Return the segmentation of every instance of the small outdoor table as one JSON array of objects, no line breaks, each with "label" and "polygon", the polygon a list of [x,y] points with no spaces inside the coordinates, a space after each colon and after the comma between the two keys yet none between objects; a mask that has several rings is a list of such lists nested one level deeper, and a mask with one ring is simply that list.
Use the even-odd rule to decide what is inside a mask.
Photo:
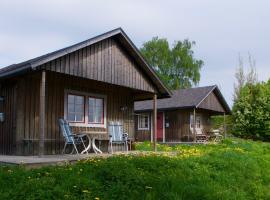
[{"label": "small outdoor table", "polygon": [[94,152],[97,154],[100,153],[100,154],[103,153],[95,144],[95,140],[100,136],[102,135],[106,135],[107,133],[108,132],[100,131],[82,131],[82,133],[86,135],[89,141],[89,143],[85,150],[82,151],[81,154],[88,153],[92,146]]}]

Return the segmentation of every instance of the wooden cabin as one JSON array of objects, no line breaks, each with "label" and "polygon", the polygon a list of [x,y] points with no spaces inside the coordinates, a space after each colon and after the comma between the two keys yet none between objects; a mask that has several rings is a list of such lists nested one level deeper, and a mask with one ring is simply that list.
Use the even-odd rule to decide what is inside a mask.
[{"label": "wooden cabin", "polygon": [[[211,128],[210,117],[214,115],[225,115],[231,112],[229,107],[217,86],[208,86],[206,87],[202,87],[176,90],[172,92],[171,98],[161,99],[157,100],[157,141],[162,142],[186,142],[194,141],[196,137],[196,134],[208,134]],[[154,135],[152,125],[153,114],[152,113],[152,101],[137,101],[135,105],[136,118],[135,123],[135,139],[138,141],[153,140]]]},{"label": "wooden cabin", "polygon": [[[64,139],[59,129],[58,118],[64,118],[68,120],[74,131],[92,130],[96,132],[107,132],[108,122],[113,121],[121,121],[130,137],[134,137],[134,101],[168,97],[170,94],[153,70],[145,61],[135,46],[122,29],[119,28],[71,46],[18,64],[14,64],[0,69],[0,154],[13,155],[60,154],[64,144]],[[100,137],[108,138],[108,133]]]}]

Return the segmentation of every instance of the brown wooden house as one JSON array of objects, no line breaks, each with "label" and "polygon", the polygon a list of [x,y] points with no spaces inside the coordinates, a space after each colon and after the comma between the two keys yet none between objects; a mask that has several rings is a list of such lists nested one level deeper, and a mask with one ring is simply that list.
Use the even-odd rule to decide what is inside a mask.
[{"label": "brown wooden house", "polygon": [[[161,142],[176,142],[195,141],[195,134],[207,134],[211,128],[210,117],[213,115],[224,115],[230,113],[230,109],[217,86],[209,86],[203,87],[177,90],[173,91],[171,98],[161,99],[157,100],[157,140]],[[152,114],[152,102],[148,101],[135,102],[135,112],[137,113],[135,123],[135,140],[140,141],[149,140],[153,141]],[[195,121],[193,120],[195,115]]]},{"label": "brown wooden house", "polygon": [[[58,125],[58,118],[66,118],[75,130],[92,130],[106,132],[109,121],[121,121],[130,137],[134,137],[134,101],[161,98],[170,96],[169,92],[152,69],[145,61],[135,46],[122,29],[119,28],[71,46],[33,59],[17,64],[5,67],[0,70],[0,111],[2,118],[0,124],[0,154],[18,155],[55,154],[60,153],[63,147],[63,138]],[[102,137],[108,137],[107,133]]]}]

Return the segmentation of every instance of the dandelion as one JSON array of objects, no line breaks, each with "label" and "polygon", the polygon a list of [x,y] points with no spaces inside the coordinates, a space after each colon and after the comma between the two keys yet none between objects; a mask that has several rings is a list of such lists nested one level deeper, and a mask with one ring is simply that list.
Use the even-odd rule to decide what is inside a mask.
[{"label": "dandelion", "polygon": [[100,198],[99,197],[95,197],[95,200],[100,200]]},{"label": "dandelion", "polygon": [[90,193],[90,191],[88,190],[82,190],[83,193]]}]

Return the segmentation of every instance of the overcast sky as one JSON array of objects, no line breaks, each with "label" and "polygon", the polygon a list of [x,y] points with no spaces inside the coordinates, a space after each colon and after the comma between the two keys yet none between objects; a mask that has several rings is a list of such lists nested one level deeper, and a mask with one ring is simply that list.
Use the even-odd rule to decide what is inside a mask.
[{"label": "overcast sky", "polygon": [[217,84],[221,90],[229,104],[232,105],[232,97],[235,68],[238,64],[238,54],[242,55],[247,66],[248,52],[255,58],[259,80],[267,80],[270,75],[270,1],[254,0],[190,0],[186,1],[174,0],[161,1],[157,0],[129,0],[98,0],[94,1],[86,0],[52,0],[41,1],[35,0],[23,1],[1,0],[0,5],[0,67],[23,61],[73,44],[118,27],[122,27],[137,47],[141,47],[142,43],[156,36],[168,38],[171,44],[175,40],[182,40],[187,38],[196,41],[195,53],[197,58],[203,60],[205,64],[202,68],[200,86]]}]

